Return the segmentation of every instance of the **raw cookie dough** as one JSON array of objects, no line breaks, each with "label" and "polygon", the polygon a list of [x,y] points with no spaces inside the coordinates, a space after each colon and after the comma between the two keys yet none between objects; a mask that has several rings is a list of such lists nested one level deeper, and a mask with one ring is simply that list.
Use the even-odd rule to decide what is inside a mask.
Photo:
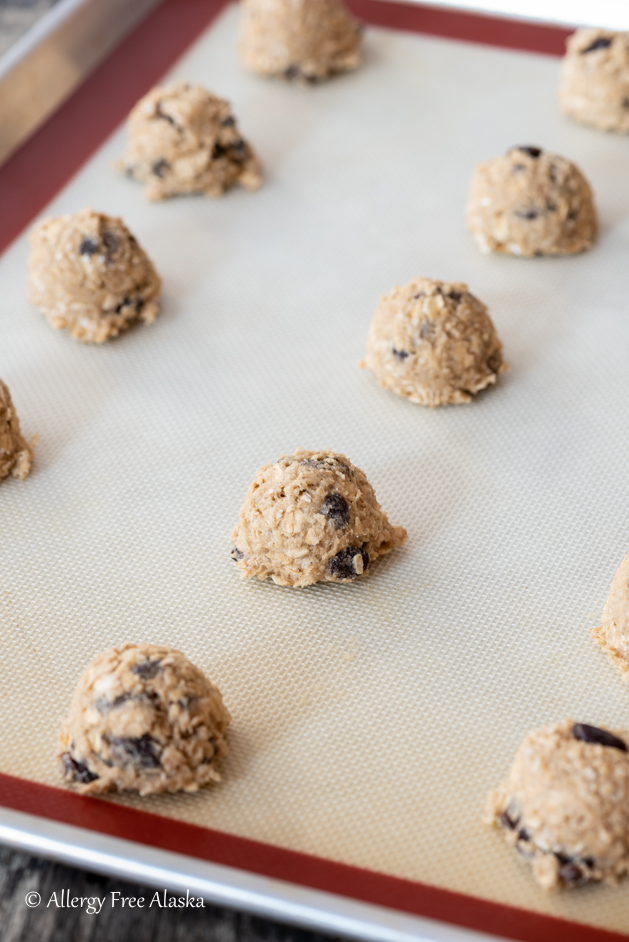
[{"label": "raw cookie dough", "polygon": [[576,120],[606,131],[629,132],[629,34],[597,29],[579,29],[567,41],[567,52],[562,65],[559,99],[561,110]]},{"label": "raw cookie dough", "polygon": [[73,338],[84,342],[101,343],[125,330],[135,321],[153,322],[158,312],[158,300],[161,290],[161,281],[148,257],[121,219],[104,215],[87,208],[78,213],[47,219],[34,228],[30,236],[31,251],[29,258],[29,300],[45,314],[56,329],[68,329]]},{"label": "raw cookie dough", "polygon": [[361,26],[351,15],[340,0],[244,0],[240,51],[245,67],[255,73],[305,82],[315,82],[331,75],[356,69],[360,64]]},{"label": "raw cookie dough", "polygon": [[321,581],[350,582],[363,573],[376,558],[403,544],[408,537],[404,528],[391,526],[363,472],[352,465],[345,456],[331,451],[311,451],[299,449],[293,454],[281,457],[276,463],[263,466],[250,486],[231,539],[236,544],[231,555],[242,575],[246,577],[270,578],[279,585],[306,586]]},{"label": "raw cookie dough", "polygon": [[83,793],[99,793],[114,789],[138,791],[142,795],[183,790],[191,792],[208,783],[221,780],[214,763],[228,753],[225,734],[230,718],[217,688],[180,652],[170,647],[147,644],[125,644],[100,653],[88,666],[79,679],[60,739],[59,757],[63,776]]},{"label": "raw cookie dough", "polygon": [[236,183],[252,191],[261,185],[261,166],[250,145],[240,135],[228,103],[214,95],[201,86],[179,83],[162,88],[155,88],[139,101],[131,112],[128,121],[129,140],[125,156],[117,163],[117,168],[145,184],[145,197],[154,201],[177,195],[198,193],[217,198]]},{"label": "raw cookie dough", "polygon": [[493,159],[477,167],[472,182],[467,209],[467,225],[481,251],[485,253],[493,252],[522,256],[575,254],[590,248],[596,236],[597,222],[591,188],[579,169],[567,159],[533,146],[512,147],[505,156]]},{"label": "raw cookie dough", "polygon": [[35,446],[38,440],[37,434],[28,443],[21,434],[19,420],[11,399],[9,390],[5,383],[0,380],[0,480],[6,477],[10,474],[23,480],[29,474]]},{"label": "raw cookie dough", "polygon": [[594,641],[606,651],[612,661],[621,671],[625,680],[629,681],[629,554],[626,554],[613,578],[608,597],[602,614],[600,626],[594,627],[591,631]]},{"label": "raw cookie dough", "polygon": [[498,374],[508,368],[502,358],[502,347],[485,305],[468,291],[467,285],[418,278],[401,287],[397,287],[383,296],[373,316],[368,337],[366,358],[360,365],[373,371],[380,385],[414,402],[431,406],[470,402],[473,394],[495,382]]},{"label": "raw cookie dough", "polygon": [[590,880],[603,880],[613,883],[629,869],[629,755],[627,751],[628,733],[612,731],[566,720],[532,732],[521,743],[507,780],[488,796],[485,823],[504,828],[507,841],[530,863],[537,882],[547,890],[561,885],[580,885]]}]

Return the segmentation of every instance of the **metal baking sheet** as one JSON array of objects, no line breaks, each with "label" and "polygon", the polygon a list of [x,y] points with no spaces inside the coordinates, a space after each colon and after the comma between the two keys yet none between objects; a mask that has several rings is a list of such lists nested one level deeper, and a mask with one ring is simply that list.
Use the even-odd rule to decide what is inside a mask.
[{"label": "metal baking sheet", "polygon": [[[41,434],[32,477],[2,482],[2,589],[0,600],[3,672],[0,772],[26,782],[61,787],[53,756],[56,734],[78,674],[95,652],[128,639],[172,644],[184,650],[221,688],[234,719],[223,784],[196,795],[84,802],[115,817],[139,808],[169,823],[191,825],[419,887],[573,922],[573,939],[590,927],[627,934],[626,888],[588,887],[577,893],[544,894],[503,841],[478,822],[486,792],[503,777],[520,739],[530,728],[566,717],[626,727],[628,690],[589,639],[615,568],[628,547],[629,507],[624,499],[629,389],[624,353],[629,336],[625,307],[629,196],[624,181],[628,141],[572,124],[558,114],[555,102],[558,62],[553,58],[380,29],[368,29],[364,69],[314,89],[264,81],[241,72],[235,53],[238,11],[230,6],[168,76],[202,83],[227,98],[267,169],[261,191],[146,205],[139,186],[110,169],[125,144],[121,128],[52,201],[43,215],[71,212],[87,204],[124,218],[154,260],[164,280],[164,305],[159,321],[100,348],[83,347],[51,329],[25,301],[26,239],[21,236],[0,258],[2,377],[10,386],[26,435]],[[300,590],[240,580],[229,559],[229,534],[257,466],[299,446],[341,450],[366,472],[391,520],[408,528],[409,544],[375,565],[369,578],[347,586],[320,585]],[[464,282],[489,305],[512,370],[470,406],[427,410],[387,394],[359,367],[372,310],[383,292],[420,274]],[[523,260],[480,256],[463,225],[463,209],[473,165],[518,143],[537,143],[576,160],[593,184],[601,217],[601,236],[593,251],[579,258]]]},{"label": "metal baking sheet", "polygon": [[0,56],[0,165],[56,109],[87,76],[160,0],[73,0],[58,1]]},{"label": "metal baking sheet", "polygon": [[201,896],[214,903],[349,938],[356,938],[368,942],[494,942],[497,936],[467,930],[368,903],[355,901],[338,893],[323,892],[226,866],[217,865],[182,853],[169,852],[33,816],[0,808],[0,841],[25,851],[98,872],[177,893]]},{"label": "metal baking sheet", "polygon": [[41,17],[47,13],[57,0],[15,0],[9,4],[5,1],[0,6],[0,56],[34,25]]}]

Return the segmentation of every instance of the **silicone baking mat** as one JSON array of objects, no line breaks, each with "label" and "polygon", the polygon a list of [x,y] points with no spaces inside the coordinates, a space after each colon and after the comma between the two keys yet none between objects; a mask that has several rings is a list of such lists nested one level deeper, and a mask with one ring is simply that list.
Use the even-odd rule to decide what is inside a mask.
[{"label": "silicone baking mat", "polygon": [[[27,242],[22,234],[0,258],[1,366],[27,435],[41,436],[31,477],[1,483],[1,773],[58,788],[54,740],[78,675],[97,651],[127,640],[171,644],[185,651],[220,687],[234,719],[222,784],[193,796],[114,799],[106,807],[123,806],[375,873],[621,933],[628,932],[627,885],[546,895],[502,839],[479,824],[486,792],[503,778],[520,739],[530,729],[565,717],[629,728],[629,690],[589,639],[614,571],[629,546],[627,485],[629,401],[628,343],[629,141],[571,124],[556,109],[557,59],[376,27],[367,29],[363,69],[315,88],[262,80],[241,71],[236,55],[238,9],[229,6],[167,75],[206,85],[232,102],[242,132],[256,147],[267,173],[260,192],[145,204],[140,186],[111,170],[125,143],[120,127],[45,208],[45,216],[90,206],[123,217],[155,262],[165,284],[159,320],[98,348],[78,344],[50,327],[25,301]],[[229,537],[249,482],[260,465],[300,446],[340,450],[366,472],[392,522],[406,526],[410,541],[354,584],[293,589],[240,579],[229,558]],[[468,406],[426,410],[387,393],[359,365],[372,312],[382,292],[419,275],[466,282],[489,306],[512,369]],[[472,167],[518,143],[536,143],[576,160],[593,184],[601,219],[601,235],[593,251],[577,258],[524,260],[481,256],[464,228],[463,211]],[[104,121],[107,117],[107,84],[101,70]],[[506,934],[529,938],[515,923]]]}]

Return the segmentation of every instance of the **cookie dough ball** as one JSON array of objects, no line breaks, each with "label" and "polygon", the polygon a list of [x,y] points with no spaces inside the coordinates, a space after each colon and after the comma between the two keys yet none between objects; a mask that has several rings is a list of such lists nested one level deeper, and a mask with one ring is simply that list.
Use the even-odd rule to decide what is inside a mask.
[{"label": "cookie dough ball", "polygon": [[559,155],[545,153],[540,147],[523,146],[513,148],[504,156],[493,159],[477,167],[472,182],[467,209],[467,225],[482,253],[492,252],[522,256],[565,255],[579,253],[591,247],[597,233],[597,220],[590,186],[577,166]]},{"label": "cookie dough ball", "polygon": [[502,357],[502,348],[486,306],[468,291],[467,285],[418,278],[401,287],[397,287],[383,296],[373,316],[367,342],[367,355],[361,365],[373,371],[380,385],[414,402],[430,406],[471,402],[472,395],[496,381],[498,374],[508,368]]},{"label": "cookie dough ball", "polygon": [[629,681],[629,554],[627,554],[614,576],[602,615],[600,626],[592,628],[592,635],[594,640],[609,656],[612,661],[621,671],[625,680]]},{"label": "cookie dough ball", "polygon": [[136,321],[153,323],[158,312],[158,300],[161,290],[161,281],[148,257],[121,219],[104,215],[87,208],[80,212],[46,220],[34,228],[30,236],[29,277],[28,292],[30,301],[44,313],[55,328],[68,330],[73,338],[84,342],[101,343],[125,330]]},{"label": "cookie dough ball", "polygon": [[561,110],[578,121],[606,131],[629,132],[629,33],[618,33],[597,29],[580,29],[570,37],[567,43],[567,52],[562,65],[559,99]]},{"label": "cookie dough ball", "polygon": [[563,885],[577,886],[591,880],[604,880],[613,883],[629,869],[629,734],[567,720],[529,733],[521,744],[507,780],[488,797],[485,822],[503,828],[507,841],[530,863],[536,881],[548,890]]},{"label": "cookie dough ball", "polygon": [[236,544],[231,555],[242,575],[246,577],[270,578],[279,585],[306,586],[320,581],[349,582],[364,574],[375,559],[402,545],[408,537],[404,528],[391,526],[363,472],[352,465],[345,456],[331,451],[311,451],[299,449],[293,454],[283,456],[276,463],[263,466],[250,486],[231,539]]},{"label": "cookie dough ball", "polygon": [[244,0],[242,34],[240,50],[245,67],[251,71],[264,75],[282,77],[303,82],[316,82],[334,74],[353,70],[360,65],[361,26],[349,13],[340,0]]},{"label": "cookie dough ball", "polygon": [[225,734],[230,718],[217,688],[180,652],[170,647],[147,644],[126,644],[103,652],[95,658],[80,677],[60,739],[59,757],[64,778],[83,793],[98,793],[110,790],[133,790],[145,795],[162,792],[195,791],[201,786],[221,780],[215,768],[216,761],[228,753]]},{"label": "cookie dough ball", "polygon": [[19,420],[12,401],[9,390],[5,383],[0,380],[0,481],[10,474],[23,480],[30,472],[34,449],[38,439],[37,434],[28,443],[21,434]]},{"label": "cookie dough ball", "polygon": [[145,197],[154,201],[177,195],[200,193],[216,198],[237,183],[249,190],[256,190],[261,184],[261,165],[250,145],[241,137],[229,104],[198,85],[179,83],[162,88],[155,88],[137,103],[128,119],[128,146],[125,155],[117,165],[119,169],[145,184]]}]

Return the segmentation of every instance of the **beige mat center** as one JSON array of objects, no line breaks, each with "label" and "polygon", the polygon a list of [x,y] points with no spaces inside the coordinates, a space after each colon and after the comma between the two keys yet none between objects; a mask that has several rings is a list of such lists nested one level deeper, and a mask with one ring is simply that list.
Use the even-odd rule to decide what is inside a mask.
[{"label": "beige mat center", "polygon": [[[128,639],[176,645],[218,682],[234,719],[223,784],[198,795],[128,802],[154,812],[339,861],[626,932],[628,885],[545,896],[510,849],[478,822],[486,792],[502,778],[525,731],[566,717],[629,728],[629,690],[589,640],[615,568],[629,547],[629,396],[628,141],[571,124],[555,110],[556,59],[379,30],[367,30],[365,68],[321,87],[293,87],[243,74],[235,56],[237,11],[232,7],[175,68],[172,76],[202,83],[231,101],[243,132],[254,143],[267,170],[259,193],[235,192],[218,201],[190,198],[147,206],[138,185],[113,173],[110,164],[123,151],[123,132],[116,133],[48,208],[55,215],[85,206],[122,216],[154,260],[166,286],[159,320],[99,349],[82,346],[55,332],[25,301],[26,240],[22,237],[0,260],[0,374],[10,387],[26,435],[42,435],[31,478],[1,483],[0,657],[2,665],[0,771],[56,785],[55,736],[80,670],[98,650]],[[391,520],[408,528],[409,542],[354,585],[321,585],[302,590],[240,580],[229,558],[229,534],[256,468],[299,446],[340,450],[366,472]],[[382,391],[371,374],[358,369],[372,312],[382,292],[419,275],[466,282],[490,308],[512,370],[471,405],[430,411]],[[603,224],[599,244],[582,258],[529,261],[481,256],[463,226],[463,208],[473,165],[518,143],[542,145],[574,159],[593,183]]]}]

